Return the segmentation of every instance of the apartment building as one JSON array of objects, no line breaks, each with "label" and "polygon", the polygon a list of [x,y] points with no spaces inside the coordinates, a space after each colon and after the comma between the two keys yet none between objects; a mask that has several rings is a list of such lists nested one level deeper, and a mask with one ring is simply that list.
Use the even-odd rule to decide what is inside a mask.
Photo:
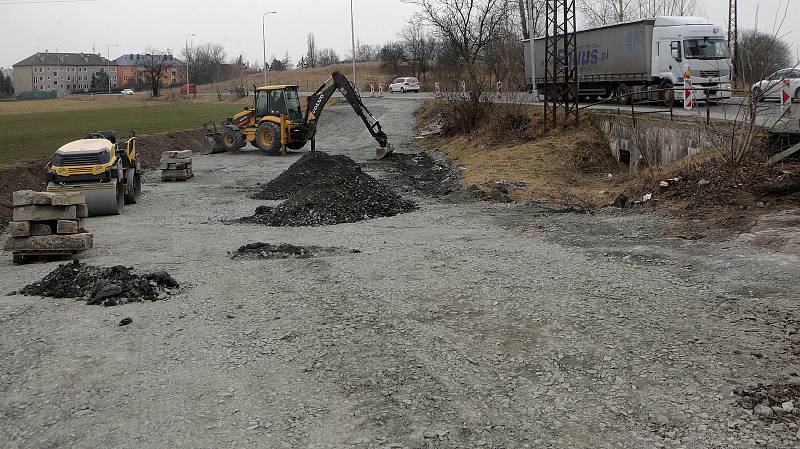
[{"label": "apartment building", "polygon": [[37,53],[13,65],[13,79],[16,93],[41,90],[56,91],[59,96],[65,95],[74,91],[90,91],[93,76],[107,71],[112,89],[117,86],[117,68],[116,64],[99,55],[90,53]]},{"label": "apartment building", "polygon": [[[140,67],[146,55],[138,54],[124,54],[113,61],[117,66],[117,73],[120,85],[126,87],[141,87],[144,83],[143,77]],[[162,76],[162,85],[167,86],[173,86],[185,82],[185,63],[169,54],[167,62],[167,67]]]}]

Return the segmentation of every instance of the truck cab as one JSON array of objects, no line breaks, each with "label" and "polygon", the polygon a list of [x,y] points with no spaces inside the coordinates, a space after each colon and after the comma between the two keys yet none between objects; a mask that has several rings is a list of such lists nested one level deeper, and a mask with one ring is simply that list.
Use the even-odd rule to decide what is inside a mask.
[{"label": "truck cab", "polygon": [[[653,38],[652,67],[654,74],[664,83],[669,83],[676,87],[684,82],[684,74],[689,72],[694,89],[695,100],[702,101],[707,98],[716,100],[730,98],[731,68],[731,57],[726,36],[719,25],[712,24],[706,19],[699,17],[656,17],[653,29]],[[682,99],[682,92],[675,92],[675,99]]]}]

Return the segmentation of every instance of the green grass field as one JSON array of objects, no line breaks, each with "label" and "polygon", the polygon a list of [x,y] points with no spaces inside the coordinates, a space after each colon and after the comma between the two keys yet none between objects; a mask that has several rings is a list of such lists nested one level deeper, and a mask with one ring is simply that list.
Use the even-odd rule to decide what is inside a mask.
[{"label": "green grass field", "polygon": [[127,136],[128,130],[135,129],[139,135],[185,129],[197,128],[207,121],[221,121],[243,108],[240,103],[165,103],[156,105],[115,107],[94,109],[0,114],[0,164],[11,162],[17,160],[51,155],[56,149],[67,142],[81,138],[84,132],[90,130],[115,130],[121,136]]}]

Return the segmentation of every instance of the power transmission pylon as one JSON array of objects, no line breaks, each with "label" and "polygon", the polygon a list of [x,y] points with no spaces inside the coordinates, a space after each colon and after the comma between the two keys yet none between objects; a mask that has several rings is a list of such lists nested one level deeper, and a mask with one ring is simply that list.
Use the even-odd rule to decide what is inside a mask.
[{"label": "power transmission pylon", "polygon": [[544,118],[545,124],[550,123],[553,128],[558,126],[558,109],[564,110],[564,126],[576,125],[578,121],[578,84],[576,30],[576,15],[575,0],[545,0],[545,7],[545,101]]},{"label": "power transmission pylon", "polygon": [[730,80],[733,82],[738,74],[737,70],[738,68],[738,17],[737,6],[738,0],[729,0],[728,35],[728,42],[729,48],[733,53],[731,60],[731,71]]}]

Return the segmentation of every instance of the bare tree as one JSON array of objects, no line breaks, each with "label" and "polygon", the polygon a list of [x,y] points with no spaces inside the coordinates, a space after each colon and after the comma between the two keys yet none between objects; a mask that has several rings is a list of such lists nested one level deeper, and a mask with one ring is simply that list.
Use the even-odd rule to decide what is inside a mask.
[{"label": "bare tree", "polygon": [[174,59],[169,49],[163,52],[153,48],[148,48],[143,56],[139,61],[137,65],[137,72],[141,73],[145,83],[149,88],[153,97],[158,97],[159,95],[162,81],[170,68]]},{"label": "bare tree", "polygon": [[397,71],[401,62],[405,59],[404,54],[404,49],[401,43],[397,42],[389,42],[382,47],[380,54],[380,58],[383,68],[390,68],[395,71]]},{"label": "bare tree", "polygon": [[209,43],[187,49],[182,50],[183,56],[189,61],[190,74],[190,78],[194,83],[203,84],[217,82],[229,76],[235,76],[234,74],[226,73],[224,66],[226,58],[226,53],[225,48],[220,44]]},{"label": "bare tree", "polygon": [[470,87],[470,100],[475,103],[480,102],[483,81],[480,77],[479,63],[487,47],[491,41],[498,38],[499,31],[505,22],[509,11],[507,0],[404,0],[416,5],[420,8],[417,18],[432,27],[441,40],[453,50],[461,61]]},{"label": "bare tree", "polygon": [[318,50],[316,44],[315,37],[313,33],[309,33],[307,36],[307,49],[305,59],[305,65],[312,68],[316,66],[318,62]]},{"label": "bare tree", "polygon": [[321,66],[325,66],[340,63],[340,58],[338,54],[335,50],[328,48],[319,50],[317,57],[317,63]]},{"label": "bare tree", "polygon": [[408,22],[402,29],[399,34],[403,46],[403,50],[401,58],[411,66],[414,76],[420,77],[424,79],[426,73],[435,48],[435,42],[432,36],[423,28],[412,22]]},{"label": "bare tree", "polygon": [[786,42],[780,39],[777,35],[757,30],[746,30],[740,34],[737,59],[738,63],[738,78],[749,84],[756,82],[771,74],[779,69],[792,66],[793,62],[791,46]]},{"label": "bare tree", "polygon": [[600,26],[658,16],[682,16],[699,14],[701,9],[697,0],[579,0],[577,5],[581,15],[583,25],[589,27]]}]

